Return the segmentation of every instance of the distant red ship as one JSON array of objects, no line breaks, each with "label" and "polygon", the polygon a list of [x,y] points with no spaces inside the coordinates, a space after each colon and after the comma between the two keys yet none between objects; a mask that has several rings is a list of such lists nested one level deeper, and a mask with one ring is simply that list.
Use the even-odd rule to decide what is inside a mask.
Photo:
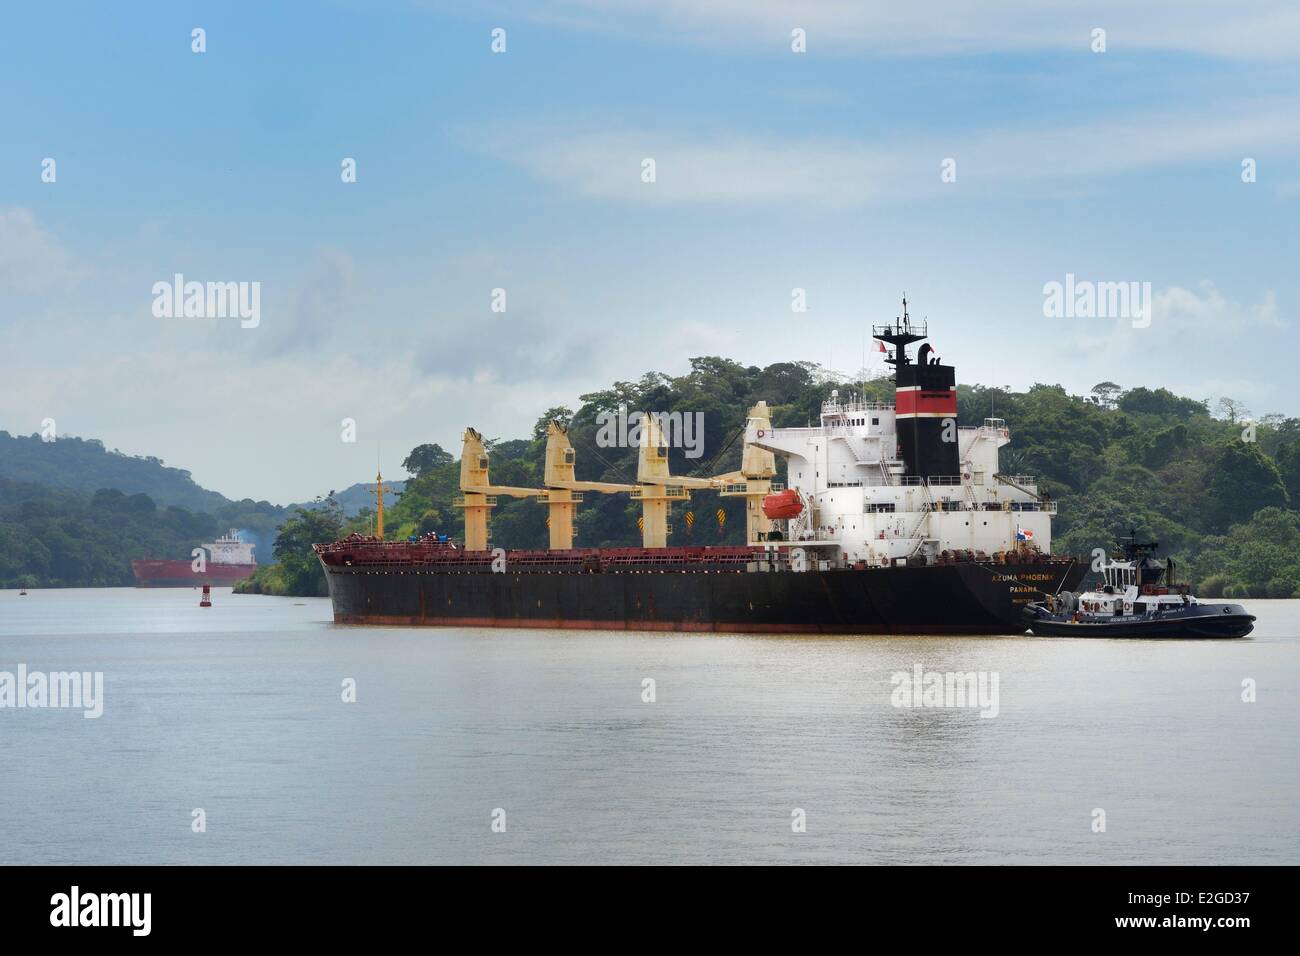
[{"label": "distant red ship", "polygon": [[205,584],[222,586],[231,585],[252,575],[257,566],[253,552],[256,545],[242,541],[236,528],[212,542],[200,545],[206,553],[201,564],[202,570],[195,570],[196,561],[142,559],[132,560],[132,566],[138,587],[191,587]]}]

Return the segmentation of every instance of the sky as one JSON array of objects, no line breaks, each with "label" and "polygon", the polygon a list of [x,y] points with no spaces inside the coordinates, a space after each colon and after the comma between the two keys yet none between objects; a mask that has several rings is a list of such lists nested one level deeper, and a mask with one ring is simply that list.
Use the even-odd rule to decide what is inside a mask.
[{"label": "sky", "polygon": [[[49,3],[6,6],[0,17],[0,429],[30,435],[52,418],[59,434],[98,438],[125,453],[158,456],[225,496],[298,502],[399,468],[412,446],[435,441],[457,454],[465,425],[497,438],[526,437],[544,409],[651,370],[682,374],[694,355],[722,355],[747,364],[808,360],[851,375],[861,367],[870,325],[893,319],[903,293],[960,381],[1024,388],[1043,381],[1083,394],[1100,381],[1165,388],[1197,398],[1235,397],[1255,414],[1300,415],[1295,389],[1300,213],[1300,9],[1288,3],[1151,2],[874,4],[816,0],[564,0],[470,4],[329,1],[318,3]],[[155,285],[185,281],[258,283],[259,318],[158,316]],[[1150,316],[1047,315],[1045,285],[1150,282]],[[792,311],[793,289],[803,289],[807,312]]]}]

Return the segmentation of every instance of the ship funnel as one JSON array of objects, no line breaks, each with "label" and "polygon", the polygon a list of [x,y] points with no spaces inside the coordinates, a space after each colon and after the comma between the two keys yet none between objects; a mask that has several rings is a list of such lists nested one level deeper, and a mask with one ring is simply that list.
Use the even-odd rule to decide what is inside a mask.
[{"label": "ship funnel", "polygon": [[927,323],[916,324],[911,321],[904,297],[903,315],[892,324],[873,328],[873,338],[894,347],[888,362],[895,368],[895,422],[899,451],[910,476],[925,479],[942,476],[958,476],[960,472],[957,424],[957,398],[954,367],[940,364],[939,358],[931,358],[932,347],[928,342],[919,349],[916,362],[912,362],[907,353],[907,347],[928,337]]}]

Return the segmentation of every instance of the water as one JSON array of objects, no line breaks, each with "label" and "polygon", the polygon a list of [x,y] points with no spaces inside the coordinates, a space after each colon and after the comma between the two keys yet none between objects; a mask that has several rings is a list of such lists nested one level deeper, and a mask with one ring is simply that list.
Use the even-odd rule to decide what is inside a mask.
[{"label": "water", "polygon": [[[1300,863],[1300,742],[1300,601],[1249,601],[1260,620],[1251,640],[1175,643],[1027,638],[777,637],[334,627],[326,600],[237,596],[218,588],[212,609],[200,609],[193,590],[0,591],[0,669],[104,671],[105,705],[99,720],[68,710],[0,709],[0,863],[1126,863]],[[990,720],[969,709],[893,708],[890,675],[918,663],[928,670],[998,672],[1000,712]],[[1257,703],[1241,702],[1244,678],[1257,681]],[[642,679],[654,678],[657,702],[642,703]],[[193,809],[206,811],[206,833],[191,832]],[[807,832],[792,833],[793,809],[805,810]],[[1106,833],[1092,833],[1094,807],[1106,812]],[[356,680],[356,703],[341,701],[344,679]],[[495,808],[505,810],[506,833],[490,830]]]}]

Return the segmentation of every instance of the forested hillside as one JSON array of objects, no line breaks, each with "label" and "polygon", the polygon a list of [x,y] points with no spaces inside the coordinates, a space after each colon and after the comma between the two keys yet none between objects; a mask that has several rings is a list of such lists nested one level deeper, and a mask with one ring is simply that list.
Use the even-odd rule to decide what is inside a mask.
[{"label": "forested hillside", "polygon": [[110,451],[98,440],[64,436],[44,442],[39,435],[17,436],[0,430],[0,477],[28,484],[93,492],[102,488],[119,490],[127,494],[145,493],[159,505],[181,507],[193,511],[213,511],[229,503],[228,499],[195,483],[188,471],[167,466],[156,457],[130,456],[114,450]]},{"label": "forested hillside", "polygon": [[[1052,550],[1085,556],[1131,530],[1156,540],[1206,596],[1293,596],[1300,590],[1300,488],[1300,419],[1270,416],[1256,418],[1231,399],[1197,400],[1157,389],[1101,383],[1087,395],[1070,395],[1060,386],[1038,385],[1020,393],[980,386],[959,386],[959,423],[974,426],[990,416],[1007,420],[1013,440],[1002,452],[1003,473],[1038,475],[1041,488],[1060,503]],[[226,503],[204,525],[202,517],[141,495],[60,491],[0,483],[0,584],[26,572],[44,583],[129,583],[129,550],[147,547],[159,556],[186,557],[197,539],[227,526],[280,528],[273,552],[278,566],[263,568],[252,588],[274,593],[323,593],[323,579],[309,550],[311,541],[372,527],[372,508],[351,519],[333,499],[290,510],[252,502]],[[636,448],[597,446],[597,414],[618,409],[702,414],[702,455],[689,458],[682,446],[669,449],[674,475],[713,475],[738,468],[742,446],[737,436],[747,409],[760,398],[769,402],[776,426],[813,424],[830,389],[864,391],[869,399],[892,400],[891,381],[845,382],[806,362],[749,367],[717,357],[694,358],[685,376],[651,373],[580,397],[577,408],[545,409],[528,437],[490,440],[493,483],[530,487],[541,486],[546,423],[554,418],[569,422],[580,479],[632,482],[636,472]],[[461,516],[451,503],[458,490],[458,450],[425,443],[412,450],[404,464],[410,476],[403,492],[388,499],[387,528],[390,538],[435,531],[460,537]],[[743,536],[743,501],[698,491],[673,513],[673,544],[739,543]],[[625,546],[639,544],[639,506],[624,495],[590,494],[579,508],[575,541],[581,546]],[[502,498],[491,519],[493,545],[510,548],[547,546],[546,509],[532,501]],[[74,454],[104,464],[102,445],[59,439]],[[262,563],[272,558],[267,546],[258,549]]]},{"label": "forested hillside", "polygon": [[[132,586],[134,582],[130,559],[147,556],[190,560],[192,548],[231,527],[241,528],[249,539],[269,544],[285,516],[286,510],[263,502],[226,502],[214,512],[191,511],[173,506],[160,506],[148,494],[127,494],[113,488],[91,492],[16,482],[0,476],[0,587],[69,587]],[[259,560],[270,561],[270,555],[259,545]]]}]

